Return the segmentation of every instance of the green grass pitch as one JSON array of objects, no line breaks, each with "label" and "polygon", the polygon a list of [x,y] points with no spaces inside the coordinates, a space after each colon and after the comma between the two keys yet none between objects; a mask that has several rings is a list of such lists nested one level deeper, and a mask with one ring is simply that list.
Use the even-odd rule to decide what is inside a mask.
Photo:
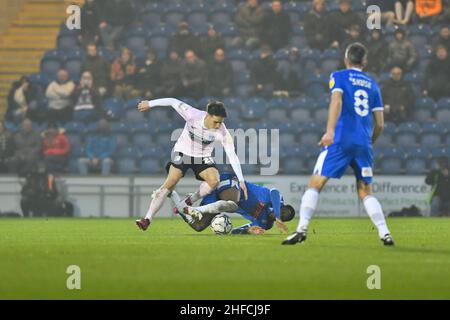
[{"label": "green grass pitch", "polygon": [[[138,231],[131,219],[85,219],[63,220],[56,219],[14,220],[0,220],[0,299],[380,299],[450,299],[450,219],[398,218],[387,221],[397,243],[396,247],[383,247],[368,219],[315,219],[311,225],[307,243],[289,247],[279,245],[284,238],[274,229],[262,236],[215,236],[209,228],[202,233],[195,233],[179,219],[157,219],[148,232]],[[70,291],[66,287],[68,265],[78,265],[81,269],[81,290]],[[381,290],[367,289],[367,267],[376,264],[381,268]],[[245,220],[233,219],[235,227]],[[293,231],[297,220],[288,224]]]}]

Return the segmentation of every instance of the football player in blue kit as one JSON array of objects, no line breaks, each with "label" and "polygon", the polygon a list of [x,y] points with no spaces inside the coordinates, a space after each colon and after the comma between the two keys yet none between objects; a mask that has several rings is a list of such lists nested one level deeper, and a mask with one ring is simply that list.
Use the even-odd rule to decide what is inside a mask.
[{"label": "football player in blue kit", "polygon": [[[229,173],[222,173],[220,176],[220,183],[218,187],[214,192],[203,198],[199,207],[191,207],[192,203],[186,203],[189,197],[182,202],[175,191],[170,195],[177,209],[177,213],[195,230],[199,232],[202,231],[209,226],[214,216],[220,213],[236,213],[241,215],[245,218],[251,222],[243,225],[232,230],[232,234],[261,234],[272,228],[275,223],[282,232],[287,232],[287,228],[284,222],[292,220],[295,215],[295,211],[293,207],[289,205],[285,205],[283,198],[277,189],[270,189],[266,187],[247,182],[248,198],[246,201],[239,185],[236,175]],[[189,215],[185,213],[189,210],[195,210],[203,217],[198,221],[194,219]]]},{"label": "football player in blue kit", "polygon": [[319,143],[323,148],[316,163],[308,188],[302,198],[300,210],[300,219],[297,231],[285,239],[282,244],[287,245],[293,245],[305,241],[309,224],[317,205],[320,192],[330,178],[341,178],[349,165],[353,169],[357,182],[357,191],[366,211],[373,223],[377,227],[379,236],[384,245],[395,245],[386,223],[382,208],[379,202],[372,194],[371,186],[373,175],[373,162],[372,147],[384,128],[383,104],[379,87],[375,80],[361,70],[366,66],[368,52],[364,45],[355,42],[347,47],[345,54],[345,61],[346,69],[335,72],[331,75],[330,81],[331,99],[326,132]]}]

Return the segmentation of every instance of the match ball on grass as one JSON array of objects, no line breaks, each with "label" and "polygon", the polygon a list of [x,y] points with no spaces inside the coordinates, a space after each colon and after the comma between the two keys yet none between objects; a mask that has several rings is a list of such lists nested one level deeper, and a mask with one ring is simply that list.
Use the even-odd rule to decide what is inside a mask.
[{"label": "match ball on grass", "polygon": [[223,214],[218,214],[220,215],[215,216],[212,221],[211,224],[211,228],[214,233],[218,235],[225,235],[230,233],[232,229],[232,224],[231,220],[228,216]]}]

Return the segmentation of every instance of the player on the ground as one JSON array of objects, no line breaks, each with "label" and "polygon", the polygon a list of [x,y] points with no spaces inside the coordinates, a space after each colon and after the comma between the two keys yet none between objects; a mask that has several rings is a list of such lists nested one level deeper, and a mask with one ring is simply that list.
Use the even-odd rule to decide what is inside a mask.
[{"label": "player on the ground", "polygon": [[[300,220],[296,232],[283,241],[283,245],[292,245],[306,240],[309,223],[317,206],[319,194],[322,189],[330,178],[340,178],[345,172],[348,166],[352,167],[357,180],[357,191],[372,222],[377,227],[379,236],[385,245],[393,245],[394,242],[386,223],[382,208],[378,200],[372,195],[371,186],[373,175],[373,166],[372,145],[380,135],[384,126],[383,105],[380,90],[378,84],[362,70],[367,64],[367,49],[361,43],[353,43],[347,47],[345,54],[345,64],[347,69],[333,73],[330,78],[331,100],[329,110],[329,115],[326,132],[319,143],[324,148],[319,156],[311,179],[308,188],[302,198],[300,210]],[[375,124],[374,128],[372,122],[374,118]]]},{"label": "player on the ground", "polygon": [[[219,174],[212,156],[215,143],[220,142],[223,146],[232,167],[244,192],[244,196],[247,197],[247,191],[239,160],[234,149],[233,138],[223,123],[227,115],[226,108],[222,102],[215,101],[208,104],[206,112],[196,109],[181,101],[173,98],[166,98],[149,101],[142,101],[138,106],[139,111],[144,112],[152,108],[160,106],[169,106],[175,109],[186,121],[184,129],[174,147],[172,158],[167,165],[168,176],[163,185],[152,194],[152,198],[146,217],[136,221],[137,226],[142,230],[147,230],[155,214],[159,211],[170,192],[182,178],[188,169],[192,169],[197,179],[203,181],[198,191],[192,196],[192,200],[200,199],[213,191],[219,183]],[[195,219],[200,220],[201,216],[195,211],[191,213]]]},{"label": "player on the ground", "polygon": [[230,213],[238,213],[250,221],[250,223],[232,230],[232,234],[261,234],[272,228],[275,222],[280,231],[287,232],[287,228],[284,223],[293,219],[295,215],[295,211],[293,207],[289,205],[285,205],[282,197],[277,189],[271,189],[248,182],[246,182],[248,193],[248,199],[246,200],[235,175],[230,173],[222,173],[220,176],[220,183],[218,188],[203,199],[199,207],[191,208],[191,210],[199,211],[203,216],[201,220],[197,221],[190,216],[185,214],[187,208],[192,205],[189,197],[182,201],[174,190],[170,196],[176,206],[177,212],[194,230],[200,232],[209,226],[215,215],[225,212]]}]

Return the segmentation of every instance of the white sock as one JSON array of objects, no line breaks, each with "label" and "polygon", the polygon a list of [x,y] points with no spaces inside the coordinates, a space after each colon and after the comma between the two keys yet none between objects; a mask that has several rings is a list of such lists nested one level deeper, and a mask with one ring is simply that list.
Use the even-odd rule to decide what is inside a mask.
[{"label": "white sock", "polygon": [[220,201],[199,207],[194,208],[204,214],[218,214],[224,212],[232,213],[236,211],[239,207],[232,201],[228,201],[220,200]]},{"label": "white sock", "polygon": [[373,224],[377,227],[378,231],[379,237],[382,238],[387,234],[391,234],[389,230],[386,223],[382,208],[379,202],[375,197],[371,196],[367,196],[363,201],[366,211],[370,218]]},{"label": "white sock", "polygon": [[318,190],[313,188],[309,188],[304,194],[301,201],[300,212],[300,220],[297,228],[297,232],[306,232],[311,219],[315,210],[316,210],[319,196]]},{"label": "white sock", "polygon": [[187,202],[189,200],[191,204],[193,204],[197,201],[201,199],[212,192],[214,189],[209,186],[208,183],[204,182],[203,181],[200,185],[199,190],[188,197],[186,199]]},{"label": "white sock", "polygon": [[172,192],[170,197],[173,203],[179,212],[183,213],[184,209],[185,208],[187,207],[186,203],[180,199],[180,197],[176,191],[172,191]]},{"label": "white sock", "polygon": [[149,209],[145,217],[145,218],[150,220],[151,222],[153,217],[159,210],[160,210],[169,192],[170,191],[166,188],[161,188],[153,192],[152,196],[152,200],[150,204]]}]

